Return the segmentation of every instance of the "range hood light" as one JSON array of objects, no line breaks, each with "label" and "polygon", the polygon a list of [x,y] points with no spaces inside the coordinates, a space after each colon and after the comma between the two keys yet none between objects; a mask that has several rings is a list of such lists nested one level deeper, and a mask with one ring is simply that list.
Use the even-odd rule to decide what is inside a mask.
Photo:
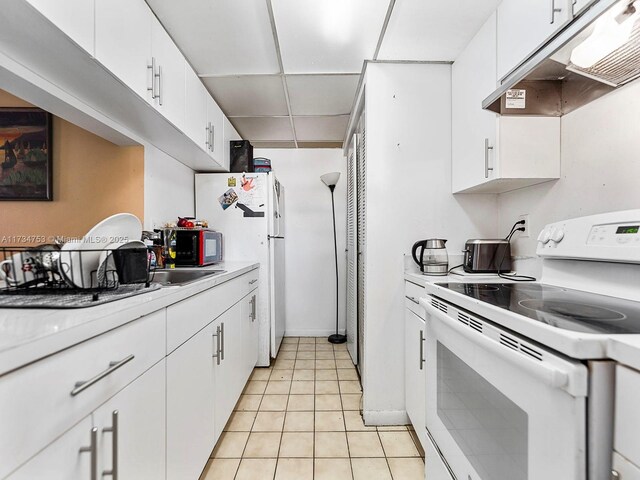
[{"label": "range hood light", "polygon": [[639,15],[631,0],[623,9],[613,8],[595,22],[594,30],[592,34],[572,51],[570,59],[572,64],[584,69],[588,69],[624,45],[629,39],[635,23]]}]

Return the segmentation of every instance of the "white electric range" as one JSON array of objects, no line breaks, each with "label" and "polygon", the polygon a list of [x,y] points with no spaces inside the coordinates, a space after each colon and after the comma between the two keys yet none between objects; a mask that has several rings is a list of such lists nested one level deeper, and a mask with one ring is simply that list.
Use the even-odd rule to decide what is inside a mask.
[{"label": "white electric range", "polygon": [[615,365],[607,351],[611,338],[640,335],[640,209],[583,217],[548,225],[539,235],[537,253],[543,260],[542,276],[539,282],[471,283],[426,283],[427,297],[420,300],[429,315],[426,323],[427,433],[438,458],[426,459],[427,479],[432,480],[543,480],[559,478],[573,480],[605,480],[611,477],[614,413]]}]

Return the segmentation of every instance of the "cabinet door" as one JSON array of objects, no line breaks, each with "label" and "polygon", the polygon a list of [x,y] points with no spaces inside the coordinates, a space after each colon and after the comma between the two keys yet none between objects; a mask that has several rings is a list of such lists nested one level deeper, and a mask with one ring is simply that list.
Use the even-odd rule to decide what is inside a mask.
[{"label": "cabinet door", "polygon": [[208,151],[207,102],[208,92],[198,76],[189,65],[185,65],[185,116],[184,131],[188,137],[204,150]]},{"label": "cabinet door", "polygon": [[166,358],[167,402],[166,426],[167,443],[167,480],[194,479],[198,478],[215,444],[214,427],[214,356],[218,351],[212,322],[187,341]]},{"label": "cabinet door", "polygon": [[151,63],[151,28],[153,15],[144,0],[95,0],[95,53],[96,59],[141,97],[152,103],[151,93],[147,90],[151,85],[151,71],[148,67]]},{"label": "cabinet door", "polygon": [[503,0],[497,10],[497,29],[498,49],[497,74],[499,79],[503,78],[543,45],[572,19],[571,0]]},{"label": "cabinet door", "polygon": [[157,480],[165,477],[165,361],[163,360],[146,372],[100,408],[94,414],[94,424],[98,429],[98,472],[113,471],[115,476],[124,480],[132,479],[139,480]]},{"label": "cabinet door", "polygon": [[452,188],[454,193],[485,183],[496,177],[498,165],[496,161],[497,117],[495,113],[482,109],[482,102],[496,87],[496,14],[494,13],[482,27],[453,65],[452,70]]},{"label": "cabinet door", "polygon": [[70,38],[92,56],[94,53],[94,0],[59,0],[55,1],[47,0],[26,0],[30,4],[46,17]]},{"label": "cabinet door", "polygon": [[152,56],[156,61],[156,75],[156,86],[158,98],[155,99],[155,104],[159,111],[172,123],[181,130],[184,130],[185,112],[185,79],[186,61],[171,38],[157,19],[153,16],[152,23]]},{"label": "cabinet door", "polygon": [[223,161],[223,124],[224,114],[216,102],[207,92],[206,102],[207,106],[207,123],[209,127],[209,152],[216,162],[222,165]]},{"label": "cabinet door", "polygon": [[426,437],[426,411],[425,396],[426,378],[424,368],[425,348],[424,331],[424,321],[408,308],[405,308],[405,385],[406,405],[407,413],[418,436],[424,448]]},{"label": "cabinet door", "polygon": [[221,164],[226,170],[230,170],[230,141],[238,140],[242,139],[227,117],[225,115],[223,121],[223,155],[221,160]]},{"label": "cabinet door", "polygon": [[215,391],[214,412],[215,438],[218,439],[223,430],[246,383],[245,368],[243,364],[244,348],[243,329],[242,325],[243,321],[242,315],[244,301],[240,301],[224,313],[213,322],[215,330],[219,327],[221,336],[220,365],[216,361],[214,365]]},{"label": "cabinet door", "polygon": [[58,480],[86,480],[91,478],[92,461],[92,454],[97,456],[97,451],[93,454],[89,451],[79,452],[82,447],[90,447],[93,440],[97,443],[97,432],[92,440],[92,424],[91,417],[87,417],[38,454],[28,462],[7,478],[7,480],[33,480],[37,479]]}]

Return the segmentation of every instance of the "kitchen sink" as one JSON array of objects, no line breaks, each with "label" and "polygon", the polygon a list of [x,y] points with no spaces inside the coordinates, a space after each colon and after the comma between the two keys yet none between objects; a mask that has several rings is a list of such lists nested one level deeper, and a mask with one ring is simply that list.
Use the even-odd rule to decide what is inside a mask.
[{"label": "kitchen sink", "polygon": [[152,282],[158,283],[162,285],[184,285],[210,276],[222,274],[226,272],[225,270],[205,269],[173,269],[169,270],[158,270],[151,274]]}]

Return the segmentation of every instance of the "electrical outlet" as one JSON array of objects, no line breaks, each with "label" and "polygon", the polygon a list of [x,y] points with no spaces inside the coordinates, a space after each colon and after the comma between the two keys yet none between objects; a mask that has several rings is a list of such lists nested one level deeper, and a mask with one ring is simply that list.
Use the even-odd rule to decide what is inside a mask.
[{"label": "electrical outlet", "polygon": [[530,236],[529,232],[530,228],[529,221],[529,214],[519,215],[518,220],[520,221],[524,220],[525,223],[523,225],[519,225],[519,227],[523,227],[526,229],[523,231],[517,233],[519,233],[519,237],[523,238],[527,238]]}]

